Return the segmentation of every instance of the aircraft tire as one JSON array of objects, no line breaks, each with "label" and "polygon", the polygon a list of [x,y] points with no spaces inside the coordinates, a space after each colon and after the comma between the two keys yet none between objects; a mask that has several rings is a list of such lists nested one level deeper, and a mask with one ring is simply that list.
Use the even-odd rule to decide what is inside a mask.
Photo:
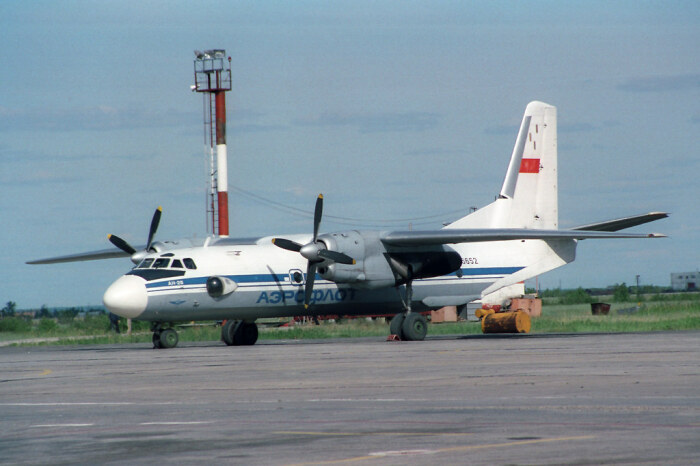
[{"label": "aircraft tire", "polygon": [[238,321],[229,320],[224,323],[221,330],[222,334],[222,339],[226,345],[231,346],[235,345],[234,333],[238,323]]},{"label": "aircraft tire", "polygon": [[403,329],[403,324],[406,317],[406,313],[398,313],[391,319],[390,324],[390,335],[397,335],[401,340],[405,340]]},{"label": "aircraft tire", "polygon": [[177,332],[171,328],[160,331],[160,337],[159,339],[160,343],[160,347],[167,349],[176,347],[179,340]]},{"label": "aircraft tire", "polygon": [[253,345],[257,342],[258,336],[258,331],[257,324],[253,323],[249,323],[242,321],[236,326],[234,340],[234,344],[239,345],[248,346]]},{"label": "aircraft tire", "polygon": [[153,333],[152,340],[154,347],[154,349],[161,349],[162,347],[160,339],[160,333],[159,331]]},{"label": "aircraft tire", "polygon": [[403,339],[410,341],[423,341],[427,333],[427,320],[421,314],[415,313],[409,313],[406,317],[402,325]]}]

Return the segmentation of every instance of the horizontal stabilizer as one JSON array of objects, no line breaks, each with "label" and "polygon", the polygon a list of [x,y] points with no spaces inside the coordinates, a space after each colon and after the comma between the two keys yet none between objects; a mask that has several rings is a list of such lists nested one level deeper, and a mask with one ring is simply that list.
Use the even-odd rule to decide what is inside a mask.
[{"label": "horizontal stabilizer", "polygon": [[496,229],[447,229],[431,231],[395,231],[382,234],[381,240],[384,244],[394,246],[423,246],[443,244],[451,244],[471,242],[521,240],[589,239],[638,238],[650,238],[665,237],[665,235],[653,233],[649,234],[636,234],[601,231],[569,230],[551,230],[494,228]]},{"label": "horizontal stabilizer", "polygon": [[593,231],[598,231],[615,232],[624,229],[629,228],[657,220],[668,217],[668,214],[663,212],[652,212],[650,213],[617,219],[580,226],[572,228],[572,230]]},{"label": "horizontal stabilizer", "polygon": [[433,308],[437,308],[447,306],[460,306],[468,303],[480,298],[480,295],[466,295],[462,296],[428,296],[421,301],[427,306]]}]

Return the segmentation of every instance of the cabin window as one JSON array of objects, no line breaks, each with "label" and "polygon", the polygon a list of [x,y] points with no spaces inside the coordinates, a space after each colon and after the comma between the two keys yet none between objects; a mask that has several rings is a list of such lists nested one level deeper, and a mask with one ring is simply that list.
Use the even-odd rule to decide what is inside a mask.
[{"label": "cabin window", "polygon": [[147,258],[142,261],[141,262],[136,268],[143,269],[149,268],[150,267],[154,260],[155,259],[149,258]]},{"label": "cabin window", "polygon": [[174,259],[171,265],[171,268],[183,268],[182,262],[178,259]]},{"label": "cabin window", "polygon": [[187,269],[191,269],[193,270],[197,269],[195,262],[190,258],[184,258],[183,261],[184,264]]},{"label": "cabin window", "polygon": [[170,259],[164,258],[158,258],[160,259],[156,259],[154,263],[153,268],[167,268],[170,262]]}]

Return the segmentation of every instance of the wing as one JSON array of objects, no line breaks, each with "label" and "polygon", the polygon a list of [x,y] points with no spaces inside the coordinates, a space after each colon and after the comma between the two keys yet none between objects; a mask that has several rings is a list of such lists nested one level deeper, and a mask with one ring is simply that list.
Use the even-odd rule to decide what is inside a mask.
[{"label": "wing", "polygon": [[[125,257],[129,257],[137,264],[140,260],[140,256],[146,254],[152,250],[159,253],[162,248],[162,243],[152,241],[157,230],[162,214],[162,207],[159,206],[155,211],[151,221],[148,237],[148,241],[146,245],[134,247],[115,235],[108,235],[110,242],[119,249],[112,248],[50,258],[28,261],[27,264],[48,264],[83,261],[107,259]],[[160,247],[156,246],[159,243]]]},{"label": "wing", "polygon": [[[49,258],[36,260],[25,262],[28,264],[48,264],[73,262],[108,259],[125,257],[129,257],[131,256],[124,251],[114,248],[100,250]],[[139,246],[137,250],[140,250],[146,246]]]},{"label": "wing", "polygon": [[498,229],[448,229],[429,231],[395,231],[382,233],[380,239],[384,244],[394,246],[421,246],[456,243],[537,239],[542,240],[571,239],[601,239],[624,238],[650,238],[665,237],[665,235],[657,233],[645,234],[620,233],[605,231],[570,230],[548,230],[496,228]]},{"label": "wing", "polygon": [[572,228],[572,230],[597,231],[604,231],[613,232],[650,222],[668,217],[668,214],[664,212],[652,212],[650,213],[617,219],[580,226]]}]

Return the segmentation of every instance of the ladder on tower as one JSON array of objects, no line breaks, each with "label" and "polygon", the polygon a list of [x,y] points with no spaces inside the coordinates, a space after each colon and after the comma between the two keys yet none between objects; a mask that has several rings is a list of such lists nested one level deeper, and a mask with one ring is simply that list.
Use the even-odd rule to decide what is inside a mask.
[{"label": "ladder on tower", "polygon": [[214,93],[203,93],[204,138],[205,160],[205,167],[207,179],[206,188],[206,219],[207,233],[218,234],[218,222],[216,170],[215,120]]}]

